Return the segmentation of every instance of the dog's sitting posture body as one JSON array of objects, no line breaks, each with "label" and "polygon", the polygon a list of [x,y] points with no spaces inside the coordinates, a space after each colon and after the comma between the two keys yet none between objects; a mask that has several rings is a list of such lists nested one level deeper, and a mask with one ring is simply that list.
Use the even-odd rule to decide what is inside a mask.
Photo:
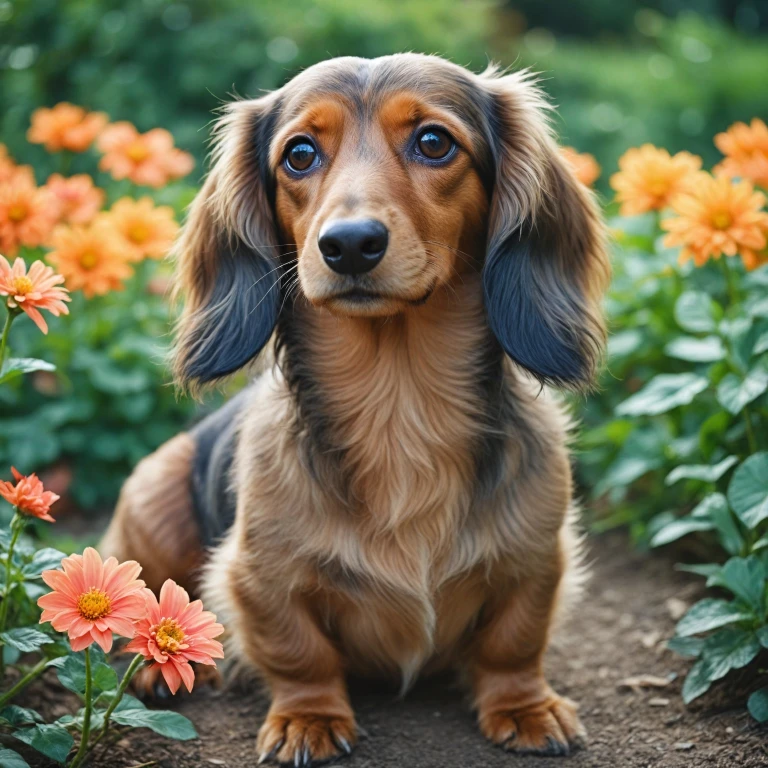
[{"label": "dog's sitting posture body", "polygon": [[212,169],[190,212],[177,249],[178,290],[186,302],[177,332],[175,371],[179,383],[196,390],[249,364],[270,340],[263,371],[246,391],[192,431],[179,435],[141,463],[126,484],[102,551],[141,562],[151,588],[171,577],[200,593],[226,626],[229,655],[259,673],[271,692],[271,707],[258,736],[258,757],[307,764],[351,750],[358,732],[345,687],[346,673],[393,676],[406,688],[419,673],[452,666],[465,674],[483,733],[493,742],[521,752],[564,753],[584,735],[573,703],[555,694],[543,678],[542,659],[557,608],[568,600],[577,565],[565,412],[547,387],[584,388],[591,382],[605,337],[599,302],[609,276],[603,229],[593,200],[565,165],[546,125],[546,105],[527,74],[472,73],[438,58],[408,54],[370,60],[342,58],[315,65],[267,97],[231,103],[216,128]]}]

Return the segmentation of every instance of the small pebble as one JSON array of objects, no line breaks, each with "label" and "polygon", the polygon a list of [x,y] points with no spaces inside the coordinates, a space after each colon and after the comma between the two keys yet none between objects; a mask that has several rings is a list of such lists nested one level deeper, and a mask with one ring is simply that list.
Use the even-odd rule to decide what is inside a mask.
[{"label": "small pebble", "polygon": [[650,706],[657,707],[664,707],[668,706],[670,702],[668,698],[660,697],[652,697],[648,702]]},{"label": "small pebble", "polygon": [[678,751],[688,751],[694,748],[694,744],[691,742],[679,742],[674,745],[674,749]]}]

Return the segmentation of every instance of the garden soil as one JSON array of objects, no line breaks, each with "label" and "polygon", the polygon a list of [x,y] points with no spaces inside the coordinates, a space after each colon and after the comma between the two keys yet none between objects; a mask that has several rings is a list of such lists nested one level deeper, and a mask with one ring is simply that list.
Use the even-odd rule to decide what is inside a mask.
[{"label": "garden soil", "polygon": [[[555,690],[580,702],[582,719],[590,734],[587,748],[559,758],[514,756],[487,743],[477,730],[464,693],[449,679],[422,681],[401,701],[393,692],[352,684],[351,694],[358,721],[365,733],[353,755],[338,764],[350,768],[636,768],[650,766],[668,768],[768,766],[768,727],[756,725],[744,710],[745,697],[753,686],[755,670],[747,670],[727,689],[718,688],[686,709],[680,697],[681,680],[689,663],[663,648],[681,611],[700,596],[701,584],[673,570],[669,559],[632,552],[623,536],[611,535],[590,540],[592,577],[582,605],[564,625],[547,658],[548,676]],[[268,704],[263,694],[236,689],[220,692],[202,688],[170,702],[172,707],[192,719],[201,735],[197,742],[171,742],[142,730],[124,737],[95,763],[112,768],[215,768],[253,768],[256,764],[255,739]],[[64,715],[68,703],[51,699],[52,686],[35,687],[26,703]],[[46,763],[31,759],[32,768],[47,768]]]}]

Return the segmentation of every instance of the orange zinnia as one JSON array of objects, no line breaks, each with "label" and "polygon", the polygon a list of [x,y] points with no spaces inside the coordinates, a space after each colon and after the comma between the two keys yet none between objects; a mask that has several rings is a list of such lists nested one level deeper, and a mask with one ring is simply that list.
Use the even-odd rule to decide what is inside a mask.
[{"label": "orange zinnia", "polygon": [[43,333],[47,335],[48,327],[39,310],[45,309],[55,316],[70,313],[64,302],[69,301],[68,289],[61,286],[64,281],[64,276],[55,273],[53,269],[39,260],[33,262],[27,274],[25,262],[21,258],[17,258],[12,267],[4,257],[0,254],[0,296],[7,296],[7,306],[12,309],[17,307],[24,311]]},{"label": "orange zinnia", "polygon": [[61,497],[53,492],[44,490],[43,484],[34,473],[25,477],[12,466],[11,471],[16,482],[16,485],[8,481],[0,481],[0,495],[21,513],[30,516],[49,522],[56,522],[49,513],[51,505]]},{"label": "orange zinnia", "polygon": [[594,156],[588,153],[580,153],[572,147],[561,147],[561,154],[572,169],[577,179],[586,186],[592,186],[599,177],[601,173],[601,169]]},{"label": "orange zinnia", "polygon": [[127,262],[128,255],[114,234],[102,226],[93,224],[88,226],[60,226],[55,229],[52,240],[52,250],[47,259],[64,275],[71,291],[82,289],[87,298],[108,293],[111,290],[122,290],[124,281],[134,273]]},{"label": "orange zinnia", "polygon": [[713,170],[717,174],[722,174],[728,177],[737,177],[749,179],[756,184],[768,187],[768,127],[764,121],[754,117],[749,126],[741,122],[735,123],[725,132],[716,135],[714,141],[717,147],[727,157]]},{"label": "orange zinnia", "polygon": [[73,651],[80,651],[96,642],[106,653],[111,650],[113,639],[112,632],[131,639],[135,633],[134,622],[145,614],[145,602],[142,595],[146,583],[136,578],[142,569],[136,561],[127,561],[121,564],[112,556],[103,562],[97,551],[89,546],[82,555],[74,554],[61,560],[62,570],[47,570],[42,572],[42,579],[54,591],[39,598],[37,603],[43,610],[40,623],[50,622],[55,630],[68,633]]},{"label": "orange zinnia", "polygon": [[693,173],[701,167],[701,158],[684,151],[672,156],[666,150],[657,148],[648,143],[638,148],[629,149],[619,160],[620,171],[612,176],[610,180],[611,187],[617,192],[616,199],[621,203],[620,214],[626,216],[636,215],[654,210],[661,210],[669,206],[673,197],[685,189]]},{"label": "orange zinnia", "polygon": [[145,590],[146,608],[145,616],[137,623],[135,637],[124,650],[142,654],[146,660],[154,660],[153,668],[159,668],[171,692],[176,693],[182,681],[190,692],[194,686],[194,673],[190,662],[216,666],[214,659],[224,657],[222,644],[214,639],[223,633],[224,629],[213,613],[204,610],[200,599],[190,603],[188,592],[170,579],[162,585],[159,602],[150,590]]},{"label": "orange zinnia", "polygon": [[128,179],[136,184],[158,188],[163,186],[171,180],[181,178],[191,172],[194,162],[191,155],[175,148],[172,135],[167,130],[156,128],[141,135],[131,123],[123,121],[112,124],[100,136],[97,145],[99,150],[104,154],[99,166],[102,170],[107,171],[117,180]]},{"label": "orange zinnia", "polygon": [[90,147],[96,137],[107,124],[108,118],[104,113],[87,111],[81,107],[63,102],[52,108],[38,108],[32,115],[31,126],[27,133],[27,139],[32,143],[43,144],[48,152],[67,150],[75,152],[84,152]]},{"label": "orange zinnia", "polygon": [[756,267],[766,259],[755,252],[766,248],[766,236],[768,232],[768,213],[761,210],[766,200],[764,195],[756,191],[748,181],[734,183],[726,177],[714,177],[702,171],[696,175],[689,189],[673,200],[673,209],[677,216],[662,221],[662,227],[669,232],[664,241],[667,246],[683,246],[680,256],[681,263],[692,258],[697,267],[703,265],[707,260],[739,254],[748,270]]},{"label": "orange zinnia", "polygon": [[104,225],[110,227],[121,239],[130,256],[131,261],[139,261],[146,257],[157,259],[164,257],[170,249],[179,228],[174,218],[174,210],[169,206],[156,206],[150,197],[144,197],[137,201],[129,198],[123,198],[116,202],[108,213],[102,215],[101,220]]},{"label": "orange zinnia", "polygon": [[45,185],[59,204],[59,221],[74,224],[86,224],[94,218],[103,204],[106,196],[105,191],[95,186],[91,177],[87,174],[79,174],[66,178],[59,174],[52,174]]},{"label": "orange zinnia", "polygon": [[0,251],[13,256],[21,245],[34,247],[45,243],[56,221],[57,207],[49,191],[44,188],[38,188],[35,184],[31,173],[21,168],[10,180],[0,184]]}]

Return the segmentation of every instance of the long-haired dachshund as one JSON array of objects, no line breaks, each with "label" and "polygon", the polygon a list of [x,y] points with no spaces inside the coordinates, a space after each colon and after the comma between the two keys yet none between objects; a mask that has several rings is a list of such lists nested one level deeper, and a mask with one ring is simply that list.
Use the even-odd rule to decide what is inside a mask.
[{"label": "long-haired dachshund", "polygon": [[201,593],[228,629],[229,655],[258,672],[271,691],[271,707],[257,739],[258,758],[306,764],[350,752],[358,734],[345,683],[345,674],[394,676],[406,689],[419,673],[455,666],[465,674],[482,731],[492,742],[518,752],[564,754],[585,736],[573,703],[552,691],[543,675],[542,660],[555,616],[578,580],[578,539],[574,531],[567,415],[547,386],[574,389],[589,386],[605,339],[600,300],[609,276],[603,225],[591,195],[566,168],[548,127],[546,102],[528,74],[473,73],[436,57],[407,54],[374,59],[340,58],[313,66],[274,93],[230,104],[216,127],[212,169],[188,216],[177,250],[178,291],[186,298],[175,349],[175,378],[193,392],[250,364],[273,337],[268,365],[249,388],[191,431],[177,436],[140,464],[125,485],[102,551],[141,562],[151,588],[170,577]]}]

